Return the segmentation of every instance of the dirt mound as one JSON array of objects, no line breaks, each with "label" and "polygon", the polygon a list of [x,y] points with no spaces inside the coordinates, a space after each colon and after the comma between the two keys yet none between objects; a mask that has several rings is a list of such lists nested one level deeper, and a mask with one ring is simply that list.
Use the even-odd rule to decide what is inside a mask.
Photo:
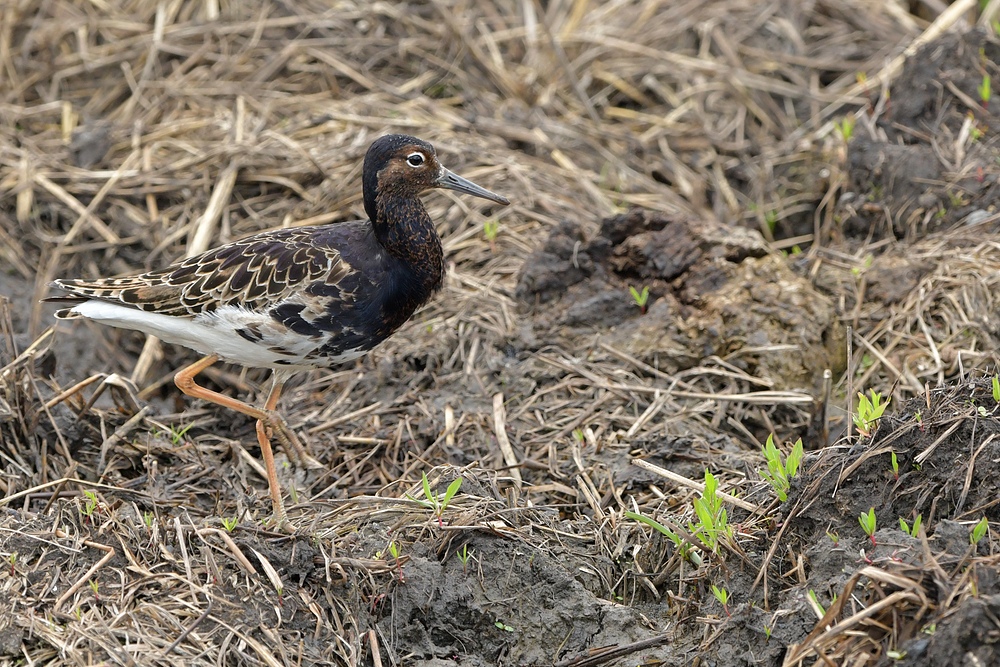
[{"label": "dirt mound", "polygon": [[[769,253],[762,237],[754,231],[701,219],[677,219],[633,209],[630,213],[603,219],[599,233],[588,240],[579,225],[566,221],[552,231],[544,244],[529,257],[520,276],[516,294],[529,308],[536,341],[594,336],[670,374],[689,369],[715,355],[774,389],[813,389],[827,368],[841,369],[845,343],[834,304],[784,257]],[[648,302],[638,304],[642,292],[648,292]]]}]

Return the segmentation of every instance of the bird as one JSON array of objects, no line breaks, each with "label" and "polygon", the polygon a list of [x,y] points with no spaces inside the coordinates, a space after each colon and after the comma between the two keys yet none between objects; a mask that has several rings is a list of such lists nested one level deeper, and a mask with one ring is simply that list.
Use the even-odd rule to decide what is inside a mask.
[{"label": "bird", "polygon": [[[260,232],[149,272],[114,278],[56,280],[50,284],[66,293],[44,299],[70,305],[55,312],[56,319],[84,318],[115,327],[136,330],[201,353],[202,358],[177,372],[173,380],[182,393],[256,418],[256,433],[267,475],[274,519],[281,528],[287,525],[270,440],[275,434],[291,458],[309,461],[303,445],[276,409],[284,385],[294,374],[311,369],[334,367],[363,356],[395,332],[440,288],[444,274],[444,252],[436,227],[418,195],[427,190],[441,187],[507,206],[510,200],[453,173],[441,164],[431,143],[412,136],[392,133],[375,139],[365,154],[362,172],[363,203],[368,219]],[[196,376],[219,360],[244,366],[271,369],[271,386],[263,405],[253,405],[198,385]]]}]

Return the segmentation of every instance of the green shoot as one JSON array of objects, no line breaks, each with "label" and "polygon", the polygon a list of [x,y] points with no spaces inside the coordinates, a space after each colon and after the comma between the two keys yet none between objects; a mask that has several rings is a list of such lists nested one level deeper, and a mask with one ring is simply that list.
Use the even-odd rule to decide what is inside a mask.
[{"label": "green shoot", "polygon": [[813,589],[809,589],[807,592],[807,595],[814,605],[819,612],[821,617],[826,614],[826,608],[818,601],[818,597]]},{"label": "green shoot", "polygon": [[641,292],[637,290],[633,287],[629,285],[629,290],[634,302],[640,309],[642,314],[647,313],[647,304],[649,296],[649,290],[648,286],[643,286]]},{"label": "green shoot", "polygon": [[891,466],[893,473],[894,480],[899,480],[899,467],[897,455],[894,451],[891,451]]},{"label": "green shoot", "polygon": [[873,546],[876,546],[876,540],[875,535],[877,523],[873,506],[867,513],[862,513],[859,517],[859,522],[863,530],[870,540]]},{"label": "green shoot", "polygon": [[991,79],[989,73],[983,75],[983,77],[977,90],[979,94],[981,104],[984,109],[987,109],[991,96]]},{"label": "green shoot", "polygon": [[772,633],[772,627],[767,625],[764,625],[763,627],[765,635],[765,640],[766,642],[770,640]]},{"label": "green shoot", "polygon": [[827,530],[826,533],[827,537],[833,542],[834,548],[838,548],[839,546],[840,538],[838,533],[834,531]]},{"label": "green shoot", "polygon": [[988,522],[985,515],[974,527],[970,535],[970,543],[975,545],[979,543],[983,537],[988,533]]},{"label": "green shoot", "polygon": [[872,389],[870,391],[870,399],[861,392],[858,393],[859,400],[857,412],[853,417],[853,421],[859,432],[862,436],[867,437],[871,435],[878,421],[882,416],[891,399],[887,399],[883,404],[881,394]]},{"label": "green shoot", "polygon": [[99,582],[96,580],[89,580],[88,583],[94,595],[95,599],[99,599],[99,595],[98,591],[99,587]]},{"label": "green shoot", "polygon": [[468,563],[472,555],[472,552],[468,550],[468,545],[466,542],[463,546],[461,551],[457,551],[456,554],[462,565],[463,569],[463,573],[467,573],[467,569]]},{"label": "green shoot", "polygon": [[405,578],[402,569],[402,565],[400,561],[400,550],[395,541],[390,541],[388,548],[389,553],[395,561],[397,568],[397,572],[400,583],[405,583]]},{"label": "green shoot", "polygon": [[582,429],[578,428],[573,430],[572,435],[575,441],[579,443],[583,443],[584,439],[584,433]]},{"label": "green shoot", "polygon": [[440,497],[431,490],[429,481],[425,473],[422,473],[422,488],[424,496],[424,500],[408,497],[428,509],[432,509],[438,521],[439,526],[443,526],[443,514],[453,498],[461,486],[463,479],[459,477],[452,481],[447,488],[443,497]]},{"label": "green shoot", "polygon": [[497,629],[502,630],[506,632],[514,632],[514,627],[507,625],[498,619],[494,624]]},{"label": "green shoot", "polygon": [[232,517],[223,517],[221,520],[223,527],[227,533],[232,533],[237,526],[239,522],[238,517],[234,516]]},{"label": "green shoot", "polygon": [[849,143],[852,136],[855,125],[855,119],[852,115],[847,115],[838,123],[836,123],[836,130],[845,143]]},{"label": "green shoot", "polygon": [[8,555],[8,560],[10,567],[10,576],[12,577],[15,575],[16,571],[17,552],[13,552]]},{"label": "green shoot", "polygon": [[99,503],[96,493],[90,490],[86,490],[83,492],[86,499],[82,512],[89,520],[91,518]]},{"label": "green shoot", "polygon": [[995,375],[992,379],[992,395],[996,403],[1000,404],[1000,375]]},{"label": "green shoot", "polygon": [[765,213],[765,223],[768,229],[772,236],[777,225],[778,221],[778,212],[773,209]]},{"label": "green shoot", "polygon": [[172,444],[176,446],[182,444],[184,437],[188,431],[195,425],[192,423],[180,429],[170,426],[170,436]]},{"label": "green shoot", "polygon": [[713,595],[722,606],[727,616],[731,615],[728,608],[729,594],[728,590],[725,588],[720,588],[713,584],[711,587],[711,591]]},{"label": "green shoot", "polygon": [[624,514],[628,518],[645,524],[653,528],[668,538],[679,549],[682,558],[690,561],[696,565],[701,565],[701,560],[700,555],[675,532],[651,518],[637,513],[626,510]]},{"label": "green shoot", "polygon": [[483,231],[485,239],[487,240],[490,246],[491,252],[495,252],[496,248],[496,241],[499,231],[499,221],[495,220],[488,220],[483,222]]},{"label": "green shoot", "polygon": [[728,523],[727,512],[717,494],[718,483],[712,474],[706,470],[705,477],[705,489],[701,497],[694,500],[694,509],[699,521],[697,525],[689,521],[688,528],[710,551],[717,552],[721,535],[731,535],[733,529]]},{"label": "green shoot", "polygon": [[918,514],[912,525],[912,526],[904,519],[901,516],[899,520],[901,530],[908,535],[912,537],[917,537],[922,523],[922,515]]},{"label": "green shoot", "polygon": [[763,451],[767,464],[767,471],[759,471],[760,475],[769,483],[782,502],[787,501],[787,493],[790,488],[790,481],[796,474],[804,454],[801,438],[797,440],[787,458],[783,462],[781,452],[773,442],[773,433],[767,439]]}]

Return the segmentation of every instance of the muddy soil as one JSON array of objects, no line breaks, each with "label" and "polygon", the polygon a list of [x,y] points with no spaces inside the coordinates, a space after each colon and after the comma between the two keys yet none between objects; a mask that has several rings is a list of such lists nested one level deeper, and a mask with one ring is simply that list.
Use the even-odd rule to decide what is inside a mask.
[{"label": "muddy soil", "polygon": [[[704,218],[642,210],[558,222],[518,267],[514,293],[472,297],[456,325],[432,305],[381,350],[354,366],[294,385],[283,403],[321,467],[301,468],[279,452],[281,483],[290,493],[291,535],[272,530],[252,421],[184,403],[170,387],[169,375],[186,353],[168,349],[156,390],[138,399],[128,383],[53,401],[69,384],[138,354],[141,336],[65,328],[36,358],[18,356],[34,340],[26,314],[36,294],[31,279],[5,273],[0,289],[14,304],[0,346],[0,433],[4,503],[0,520],[0,664],[36,663],[492,666],[869,664],[946,665],[999,664],[1000,564],[993,532],[1000,518],[1000,403],[988,372],[998,315],[958,290],[934,292],[957,313],[980,312],[952,336],[945,318],[921,318],[880,330],[888,315],[927,297],[927,280],[947,269],[951,255],[971,255],[996,232],[998,146],[989,126],[998,102],[967,104],[1000,49],[995,38],[973,32],[946,36],[910,58],[879,118],[858,125],[839,165],[844,178],[830,218],[821,225],[822,252],[777,251],[761,232]],[[651,464],[700,483],[707,469],[723,481],[729,525],[708,545],[693,508],[701,493],[636,462]],[[785,453],[797,437],[806,436],[806,454],[783,503],[761,476],[760,445],[772,432]],[[888,413],[862,433],[831,406],[872,385],[892,399]],[[257,386],[258,376],[227,368],[208,379],[217,388]],[[472,271],[454,267],[443,298],[458,299]],[[503,315],[517,322],[511,327],[465,326],[466,321]],[[463,486],[444,508],[439,497],[456,478]],[[878,525],[867,536],[858,519],[871,510]],[[663,532],[626,511],[660,522]],[[955,148],[942,159],[939,142]]]}]

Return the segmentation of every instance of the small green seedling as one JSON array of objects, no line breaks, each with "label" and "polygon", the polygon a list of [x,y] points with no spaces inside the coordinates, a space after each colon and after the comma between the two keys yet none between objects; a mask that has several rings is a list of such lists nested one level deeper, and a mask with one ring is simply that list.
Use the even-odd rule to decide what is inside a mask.
[{"label": "small green seedling", "polygon": [[901,530],[908,535],[912,537],[917,537],[919,533],[919,530],[922,524],[922,515],[918,514],[913,523],[912,526],[904,519],[901,516],[899,520]]},{"label": "small green seedling", "polygon": [[13,552],[8,555],[8,560],[10,567],[10,575],[12,578],[15,574],[16,570],[17,552]]},{"label": "small green seedling", "polygon": [[689,521],[688,526],[690,531],[711,551],[717,552],[721,535],[732,535],[732,526],[728,524],[728,516],[721,499],[717,494],[718,483],[713,475],[706,469],[705,478],[705,489],[701,497],[694,500],[694,509],[699,521],[697,525]]},{"label": "small green seedling", "polygon": [[807,595],[812,602],[820,613],[821,618],[826,614],[826,608],[820,603],[816,594],[812,588],[807,591]]},{"label": "small green seedling", "polygon": [[831,540],[835,548],[839,547],[840,538],[838,533],[834,531],[827,530],[826,533],[827,537]]},{"label": "small green seedling", "polygon": [[402,565],[400,561],[400,550],[395,541],[390,541],[388,548],[389,553],[395,561],[397,568],[397,573],[400,583],[405,583],[405,578],[402,569]]},{"label": "small green seedling", "polygon": [[696,551],[675,532],[651,518],[638,513],[626,510],[624,514],[628,518],[645,524],[653,528],[668,538],[678,549],[682,558],[695,564],[696,566],[701,564],[701,557]]},{"label": "small green seedling", "polygon": [[227,533],[232,533],[237,526],[239,522],[238,517],[234,516],[232,517],[223,517],[221,520],[223,527]]},{"label": "small green seedling", "polygon": [[863,530],[870,540],[873,546],[877,546],[875,535],[877,524],[877,522],[873,506],[867,513],[862,513],[859,517],[859,522]]},{"label": "small green seedling", "polygon": [[983,109],[987,109],[991,96],[991,79],[989,73],[983,75],[983,77],[977,90],[979,94],[981,104]]},{"label": "small green seedling", "polygon": [[99,600],[99,582],[96,580],[89,580],[88,583],[94,595],[95,599]]},{"label": "small green seedling", "polygon": [[144,524],[148,530],[152,530],[153,524],[155,518],[155,514],[151,511],[144,511],[143,518]]},{"label": "small green seedling", "polygon": [[444,495],[440,497],[431,490],[429,481],[425,473],[422,473],[422,489],[424,496],[424,500],[408,497],[408,498],[433,511],[438,521],[439,526],[443,526],[443,514],[462,484],[463,478],[459,477],[452,481],[447,488]]},{"label": "small green seedling", "polygon": [[494,624],[497,629],[507,632],[514,632],[514,628],[511,626],[506,624],[499,620],[497,620]]},{"label": "small green seedling", "polygon": [[996,403],[1000,404],[1000,375],[994,375],[992,379],[992,395]]},{"label": "small green seedling", "polygon": [[720,603],[722,605],[727,617],[731,615],[728,608],[728,602],[730,598],[729,591],[725,588],[720,588],[713,584],[711,587],[711,591],[713,595]]},{"label": "small green seedling", "polygon": [[573,430],[572,435],[574,439],[578,443],[583,443],[585,437],[582,429],[578,428]]},{"label": "small green seedling", "polygon": [[462,565],[463,573],[467,573],[467,569],[468,563],[473,553],[468,549],[468,545],[467,543],[463,545],[462,550],[455,552]]},{"label": "small green seedling", "polygon": [[840,122],[836,123],[836,130],[845,143],[849,143],[854,131],[855,123],[855,118],[851,115],[847,115]]},{"label": "small green seedling", "polygon": [[172,426],[170,428],[170,438],[173,445],[178,446],[182,443],[187,432],[195,425],[193,423],[179,429]]},{"label": "small green seedling", "polygon": [[887,399],[883,404],[881,394],[872,389],[870,391],[870,398],[865,396],[862,392],[858,393],[859,400],[858,405],[857,412],[853,417],[853,421],[859,432],[862,436],[867,437],[871,435],[878,421],[882,416],[891,399]]},{"label": "small green seedling", "polygon": [[483,231],[485,239],[487,240],[490,246],[491,252],[496,252],[496,241],[499,231],[499,221],[495,220],[488,220],[483,222]]},{"label": "small green seedling", "polygon": [[978,544],[987,533],[988,531],[988,519],[984,516],[974,527],[970,535],[970,544]]},{"label": "small green seedling", "polygon": [[899,480],[899,465],[897,456],[895,452],[891,450],[891,466],[893,474],[894,480]]},{"label": "small green seedling", "polygon": [[91,518],[99,503],[96,493],[90,490],[86,490],[83,492],[86,499],[82,511],[85,516],[89,519]]},{"label": "small green seedling", "polygon": [[768,625],[765,624],[763,627],[765,635],[765,640],[766,642],[770,640],[772,633],[772,627]]},{"label": "small green seedling", "polygon": [[644,285],[640,293],[635,287],[629,286],[629,291],[635,304],[639,307],[642,314],[647,313],[647,304],[649,296],[649,287]]},{"label": "small green seedling", "polygon": [[781,452],[774,443],[773,434],[767,438],[763,451],[767,464],[767,471],[760,470],[759,474],[769,483],[782,502],[787,501],[787,493],[790,488],[790,481],[796,474],[804,454],[801,437],[797,440],[787,458],[783,462]]}]

